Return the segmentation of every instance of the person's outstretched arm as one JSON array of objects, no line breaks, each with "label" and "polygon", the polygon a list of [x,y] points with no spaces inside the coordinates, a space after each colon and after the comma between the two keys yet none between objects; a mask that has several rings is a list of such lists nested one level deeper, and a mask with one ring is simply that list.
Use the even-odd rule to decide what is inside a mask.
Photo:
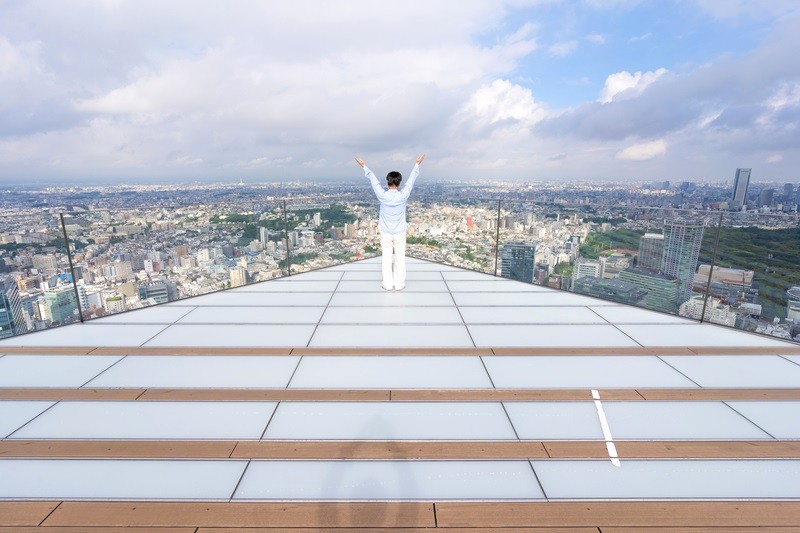
[{"label": "person's outstretched arm", "polygon": [[400,191],[400,193],[403,197],[407,199],[409,197],[420,171],[420,165],[423,161],[426,155],[422,154],[417,157],[415,165],[410,174],[409,178],[405,184]]},{"label": "person's outstretched arm", "polygon": [[373,172],[369,169],[364,161],[356,156],[355,161],[363,168],[365,173],[365,177],[369,178],[372,187],[378,199],[380,200],[384,192],[384,191]]}]

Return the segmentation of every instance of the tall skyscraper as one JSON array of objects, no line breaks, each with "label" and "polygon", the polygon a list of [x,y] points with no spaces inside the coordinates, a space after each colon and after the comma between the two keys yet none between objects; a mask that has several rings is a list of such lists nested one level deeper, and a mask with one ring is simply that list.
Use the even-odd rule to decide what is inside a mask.
[{"label": "tall skyscraper", "polygon": [[502,252],[501,273],[502,277],[532,283],[534,279],[535,261],[535,245],[529,243],[519,242],[512,242],[504,244]]},{"label": "tall skyscraper", "polygon": [[690,297],[694,277],[697,266],[704,230],[704,224],[692,221],[664,220],[664,246],[661,272],[669,277],[678,279],[681,287],[680,294],[682,298],[681,303]]},{"label": "tall skyscraper", "polygon": [[761,190],[758,203],[759,207],[765,207],[771,206],[773,202],[774,194],[775,190],[771,188],[766,188]]},{"label": "tall skyscraper", "polygon": [[790,203],[794,202],[794,187],[792,183],[786,183],[783,188],[783,192],[784,202]]},{"label": "tall skyscraper", "polygon": [[751,172],[751,168],[737,168],[734,184],[733,193],[731,201],[731,209],[738,211],[742,209],[746,204],[747,200],[747,192],[749,184]]},{"label": "tall skyscraper", "polygon": [[64,285],[54,289],[46,290],[43,295],[45,305],[49,319],[54,323],[64,324],[78,319],[78,307],[73,286],[69,285]]},{"label": "tall skyscraper", "polygon": [[646,233],[640,239],[639,249],[637,257],[637,266],[657,271],[661,269],[664,245],[664,234]]},{"label": "tall skyscraper", "polygon": [[28,328],[23,313],[24,313],[16,278],[10,275],[0,281],[0,339],[27,332]]}]

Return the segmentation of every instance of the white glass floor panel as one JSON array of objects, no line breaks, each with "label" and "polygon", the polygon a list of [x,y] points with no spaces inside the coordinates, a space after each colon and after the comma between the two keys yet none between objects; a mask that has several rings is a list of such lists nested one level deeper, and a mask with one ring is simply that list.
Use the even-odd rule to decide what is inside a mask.
[{"label": "white glass floor panel", "polygon": [[696,324],[696,321],[682,317],[652,311],[629,306],[593,306],[589,308],[609,322],[615,324],[647,323],[690,324]]},{"label": "white glass floor panel", "polygon": [[791,361],[800,366],[800,355],[789,355],[784,357]]},{"label": "white glass floor panel", "polygon": [[0,438],[4,438],[47,409],[52,406],[56,402],[42,401],[0,401]]},{"label": "white glass floor panel", "polygon": [[44,387],[79,387],[121,359],[121,356],[105,356],[39,355],[8,355],[0,359],[0,387],[26,387],[31,388]]},{"label": "white glass floor panel", "polygon": [[544,306],[573,305],[583,306],[596,305],[603,302],[596,299],[567,292],[551,290],[553,291],[542,291],[521,293],[517,292],[472,293],[462,292],[453,294],[458,306],[463,306]]},{"label": "white glass floor panel", "polygon": [[484,281],[511,282],[511,280],[504,278],[494,276],[490,273],[474,272],[462,270],[460,271],[451,271],[443,272],[442,275],[446,281]]},{"label": "white glass floor panel", "polygon": [[496,356],[483,359],[496,387],[501,388],[682,388],[697,387],[692,382],[654,356]]},{"label": "white glass floor panel", "polygon": [[78,323],[50,329],[18,337],[12,337],[1,341],[0,345],[4,344],[18,346],[139,346],[164,329],[165,325],[121,324],[94,324],[88,322],[82,324]]},{"label": "white glass floor panel", "polygon": [[170,324],[178,320],[192,310],[180,307],[162,306],[153,306],[146,308],[124,312],[92,320],[92,324],[125,323],[142,323],[165,324]]},{"label": "white glass floor panel", "polygon": [[283,292],[274,293],[268,292],[239,292],[234,290],[204,295],[170,303],[165,305],[192,306],[325,306],[331,297],[329,292],[302,293],[298,292],[291,293]]},{"label": "white glass floor panel", "polygon": [[[340,280],[342,276],[342,272],[332,272],[325,269],[324,270],[310,271],[292,274],[291,276],[285,276],[268,280],[262,283],[276,280],[285,281],[336,281]],[[251,285],[257,285],[262,282],[259,282]]]},{"label": "white glass floor panel", "polygon": [[549,461],[531,461],[549,499],[723,499],[800,498],[800,461],[794,460],[623,460],[620,467],[614,467],[609,460],[599,461],[592,460],[570,461],[553,460]]},{"label": "white glass floor panel", "polygon": [[453,299],[449,293],[416,293],[401,291],[383,291],[379,292],[359,293],[335,293],[333,297],[330,301],[330,306],[368,306],[372,307],[379,306],[393,307],[404,306],[454,306]]},{"label": "white glass floor panel", "polygon": [[476,346],[497,347],[526,347],[531,346],[554,347],[566,346],[585,347],[619,347],[624,346],[639,347],[636,343],[613,326],[596,324],[584,325],[557,325],[470,325],[469,329]]},{"label": "white glass floor panel", "polygon": [[646,402],[604,402],[603,406],[613,439],[642,440],[720,440],[741,439],[752,440],[773,438],[721,402],[666,402],[648,401]]},{"label": "white glass floor panel", "polygon": [[461,402],[281,402],[267,428],[264,439],[292,440],[516,440],[516,436],[500,403]]},{"label": "white glass floor panel", "polygon": [[12,439],[259,439],[263,432],[277,404],[273,402],[91,402],[61,402],[13,434]]},{"label": "white glass floor panel", "polygon": [[[425,262],[421,263],[407,263],[406,267],[407,271],[426,271],[449,272],[462,272],[463,269],[456,267],[430,262]],[[376,263],[376,267],[380,268],[380,263]]]},{"label": "white glass floor panel", "polygon": [[162,499],[225,500],[230,498],[246,465],[247,461],[139,460],[95,460],[29,459],[11,460],[0,460],[0,498],[31,499],[80,499],[129,500],[133,499],[156,500]]},{"label": "white glass floor panel", "polygon": [[533,292],[547,292],[553,290],[541,286],[519,282],[508,282],[508,280],[492,279],[487,280],[476,280],[472,281],[468,280],[447,280],[448,289],[452,292]]},{"label": "white glass floor panel", "polygon": [[727,356],[706,355],[702,356],[662,356],[662,359],[703,387],[787,388],[795,388],[800,387],[800,367],[778,356]]},{"label": "white glass floor panel", "polygon": [[333,292],[339,282],[338,280],[309,280],[281,278],[261,283],[258,283],[240,287],[232,290],[235,292],[256,292],[260,293],[279,292],[286,292],[290,293],[297,292]]},{"label": "white glass floor panel", "polygon": [[376,388],[385,389],[396,388],[492,388],[491,382],[479,357],[471,356],[304,356],[291,381],[290,388]]},{"label": "white glass floor panel", "polygon": [[[337,288],[337,292],[384,292],[380,281],[342,281]],[[447,292],[447,287],[441,279],[437,281],[431,281],[411,280],[407,279],[403,292]]]},{"label": "white glass floor panel", "polygon": [[[342,280],[345,281],[377,281],[380,283],[382,280],[382,273],[379,271],[358,271],[356,272],[344,272]],[[442,281],[442,274],[434,271],[427,271],[411,272],[407,271],[406,276],[407,281]]]},{"label": "white glass floor panel", "polygon": [[325,324],[385,324],[389,325],[404,324],[464,324],[456,306],[444,307],[431,307],[407,306],[394,308],[384,307],[331,307],[327,309],[320,323]]},{"label": "white glass floor panel", "polygon": [[620,329],[644,346],[787,346],[790,344],[722,326],[708,324],[695,324],[677,325],[663,324],[665,325],[619,325]]},{"label": "white glass floor panel", "polygon": [[299,356],[242,356],[227,355],[223,356],[129,356],[87,384],[88,387],[116,388],[282,388],[286,386],[299,360]]},{"label": "white glass floor panel", "polygon": [[166,347],[183,346],[259,347],[305,346],[313,333],[315,326],[311,324],[305,325],[234,325],[230,324],[220,325],[199,325],[177,324],[168,327],[164,332],[147,342],[144,346],[162,346]]},{"label": "white glass floor panel", "polygon": [[604,437],[594,402],[505,402],[506,409],[519,438],[525,440],[569,440],[588,439],[603,440]]},{"label": "white glass floor panel", "polygon": [[800,439],[800,401],[730,401],[726,403],[777,439]]},{"label": "white glass floor panel", "polygon": [[[347,271],[381,271],[381,266],[380,261],[361,261],[359,262],[338,265],[326,268],[326,271],[336,272]],[[407,263],[407,268],[408,270],[409,263]]]},{"label": "white glass floor panel", "polygon": [[366,328],[362,326],[334,325],[318,325],[309,346],[338,347],[474,347],[473,343],[465,326],[461,325],[427,325],[423,326],[413,325],[378,326]]},{"label": "white glass floor panel", "polygon": [[197,323],[266,324],[274,323],[283,324],[317,324],[325,309],[323,306],[260,307],[256,308],[252,307],[209,307],[199,307],[182,318],[178,323],[184,324]]},{"label": "white glass floor panel", "polygon": [[518,307],[469,307],[460,307],[461,314],[466,324],[600,324],[607,325],[606,321],[586,307],[542,307],[538,306]]},{"label": "white glass floor panel", "polygon": [[544,498],[529,464],[525,461],[252,461],[234,496],[234,500],[257,499],[330,500],[420,500],[461,499],[517,499],[536,500]]}]

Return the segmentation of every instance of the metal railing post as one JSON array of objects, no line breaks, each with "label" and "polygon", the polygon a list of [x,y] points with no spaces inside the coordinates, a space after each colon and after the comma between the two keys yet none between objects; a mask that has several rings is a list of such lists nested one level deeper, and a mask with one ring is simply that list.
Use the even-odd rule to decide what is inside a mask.
[{"label": "metal railing post", "polygon": [[284,228],[284,236],[286,248],[287,276],[291,276],[291,270],[290,245],[288,235],[288,219],[286,203],[286,199],[283,199]]},{"label": "metal railing post", "polygon": [[74,269],[71,251],[70,250],[69,241],[65,225],[64,214],[62,211],[59,215],[65,242],[70,271],[70,275],[76,299],[80,322],[83,323],[84,321],[79,294],[77,287],[77,282]]},{"label": "metal railing post", "polygon": [[704,322],[705,314],[709,297],[710,297],[710,287],[718,251],[718,246],[724,214],[724,211],[720,211],[714,245],[706,288],[704,301],[700,321],[702,323]]},{"label": "metal railing post", "polygon": [[499,247],[500,225],[501,205],[501,199],[498,199],[496,226],[495,254],[494,272],[494,276],[497,276],[498,263]]}]

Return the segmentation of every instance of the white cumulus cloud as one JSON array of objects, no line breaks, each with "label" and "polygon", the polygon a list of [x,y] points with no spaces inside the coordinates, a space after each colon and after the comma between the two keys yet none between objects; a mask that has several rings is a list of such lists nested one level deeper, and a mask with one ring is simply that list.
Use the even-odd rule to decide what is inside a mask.
[{"label": "white cumulus cloud", "polygon": [[644,92],[646,88],[667,72],[666,68],[660,68],[655,71],[642,72],[638,71],[633,74],[627,71],[622,71],[608,76],[606,80],[599,99],[600,103],[609,103],[619,98],[626,98],[638,96]]},{"label": "white cumulus cloud", "polygon": [[666,154],[667,148],[667,143],[663,140],[656,140],[656,141],[641,143],[632,145],[620,151],[616,155],[617,159],[625,161],[647,161]]}]

